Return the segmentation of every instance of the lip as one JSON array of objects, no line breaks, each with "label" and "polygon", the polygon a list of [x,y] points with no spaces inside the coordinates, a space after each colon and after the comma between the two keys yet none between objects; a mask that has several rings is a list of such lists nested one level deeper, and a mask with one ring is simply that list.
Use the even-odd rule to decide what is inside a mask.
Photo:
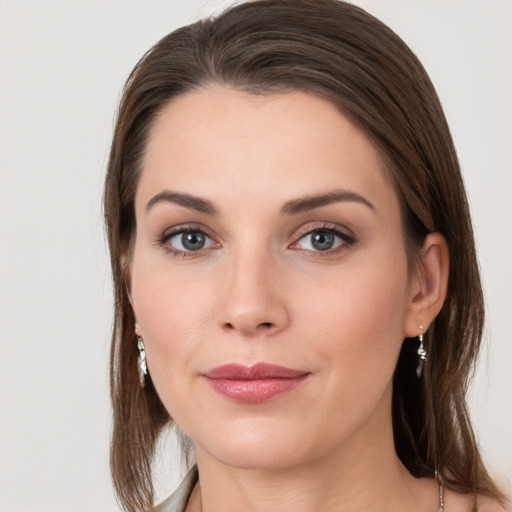
[{"label": "lip", "polygon": [[266,363],[259,363],[249,367],[236,363],[230,363],[213,368],[202,374],[212,389],[230,400],[243,403],[260,403],[292,390],[299,386],[311,373],[303,371],[291,369],[283,366]]}]

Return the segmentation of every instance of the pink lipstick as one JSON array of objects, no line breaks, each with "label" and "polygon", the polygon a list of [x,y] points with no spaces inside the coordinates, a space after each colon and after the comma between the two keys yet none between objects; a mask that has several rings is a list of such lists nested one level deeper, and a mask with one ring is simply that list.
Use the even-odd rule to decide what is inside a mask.
[{"label": "pink lipstick", "polygon": [[259,363],[250,367],[235,363],[231,363],[214,368],[202,374],[214,391],[234,401],[245,403],[258,403],[266,401],[276,396],[296,388],[308,377],[310,373],[267,363]]}]

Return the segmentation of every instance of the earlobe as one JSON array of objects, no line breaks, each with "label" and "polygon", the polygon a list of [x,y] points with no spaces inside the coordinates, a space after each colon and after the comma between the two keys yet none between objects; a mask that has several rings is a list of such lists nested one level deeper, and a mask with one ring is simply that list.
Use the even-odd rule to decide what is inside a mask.
[{"label": "earlobe", "polygon": [[441,309],[446,298],[449,273],[449,253],[446,241],[440,233],[431,233],[426,237],[425,242],[420,254],[420,259],[411,281],[409,302],[405,325],[404,337],[416,337],[419,333],[419,325],[423,325],[426,331]]}]

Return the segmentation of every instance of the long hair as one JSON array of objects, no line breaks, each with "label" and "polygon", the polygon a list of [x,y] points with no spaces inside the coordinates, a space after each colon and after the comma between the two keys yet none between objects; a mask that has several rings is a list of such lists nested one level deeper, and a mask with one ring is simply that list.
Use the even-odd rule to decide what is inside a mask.
[{"label": "long hair", "polygon": [[149,375],[144,390],[139,385],[132,313],[126,288],[125,265],[129,264],[136,227],[134,199],[150,128],[165,105],[178,95],[215,84],[260,95],[301,89],[331,102],[369,137],[380,153],[400,201],[405,244],[412,269],[427,233],[438,232],[446,238],[450,254],[450,272],[446,302],[425,336],[429,357],[420,380],[414,372],[414,341],[404,342],[394,376],[392,412],[395,445],[399,458],[414,476],[433,476],[436,471],[446,486],[456,491],[484,495],[502,502],[503,496],[488,475],[481,458],[468,416],[466,393],[480,345],[484,319],[483,297],[467,200],[454,145],[437,94],[425,70],[410,49],[391,29],[358,7],[338,0],[254,0],[232,7],[221,14],[184,27],[164,37],[142,57],[127,80],[120,106],[109,159],[104,195],[104,207],[114,284],[115,306],[110,373],[113,426],[111,450],[111,467],[116,494],[126,511],[150,511],[154,496],[151,463],[159,433],[173,421],[160,401]]}]

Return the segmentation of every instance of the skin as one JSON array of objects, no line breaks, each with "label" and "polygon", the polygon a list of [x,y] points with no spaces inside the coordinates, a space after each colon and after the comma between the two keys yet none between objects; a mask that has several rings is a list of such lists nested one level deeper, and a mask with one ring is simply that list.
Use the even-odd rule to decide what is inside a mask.
[{"label": "skin", "polygon": [[[200,479],[186,510],[222,511],[432,511],[438,508],[438,486],[434,480],[413,478],[401,464],[394,450],[391,420],[392,376],[403,340],[426,331],[443,304],[448,276],[448,250],[440,234],[429,234],[420,253],[418,269],[412,274],[406,257],[398,198],[369,139],[329,103],[300,91],[262,97],[213,86],[178,97],[165,107],[151,131],[136,197],[137,232],[127,277],[138,334],[144,339],[149,372],[162,401],[174,420],[195,442]],[[201,373],[224,363],[237,362],[248,366],[264,361],[311,373],[307,379],[294,390],[259,404],[238,404],[211,390]],[[354,194],[307,211],[282,214],[283,207],[291,201],[341,190]],[[153,199],[164,191],[194,196],[209,201],[217,211],[216,215],[167,200]],[[184,252],[180,228],[205,232],[207,244],[200,250]],[[312,245],[311,231],[339,229],[333,248],[322,252]],[[455,510],[462,505],[449,492],[445,500]]]}]

